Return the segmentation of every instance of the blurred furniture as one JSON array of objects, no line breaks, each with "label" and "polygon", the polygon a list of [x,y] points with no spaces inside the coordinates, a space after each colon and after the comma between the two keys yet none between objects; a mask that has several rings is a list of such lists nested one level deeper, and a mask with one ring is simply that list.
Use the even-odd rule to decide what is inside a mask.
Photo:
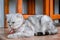
[{"label": "blurred furniture", "polygon": [[[27,1],[28,7],[28,13],[26,14],[24,14],[22,12],[23,7],[22,9],[23,0],[17,0],[16,11],[18,13],[19,13],[23,14],[23,15],[25,19],[32,15],[35,15],[35,0],[29,0]],[[44,0],[43,3],[43,14],[50,16],[52,19],[60,19],[60,15],[58,14],[54,14],[54,0]],[[5,15],[9,13],[9,0],[4,0],[4,11]],[[4,25],[6,29],[7,25],[6,18],[5,19],[5,25]]]}]

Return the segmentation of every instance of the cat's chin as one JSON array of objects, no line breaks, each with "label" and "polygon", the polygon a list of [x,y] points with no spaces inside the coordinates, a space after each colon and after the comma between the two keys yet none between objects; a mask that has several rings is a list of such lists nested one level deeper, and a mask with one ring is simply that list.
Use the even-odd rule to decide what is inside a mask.
[{"label": "cat's chin", "polygon": [[18,30],[19,28],[18,26],[17,28],[13,28],[13,30]]}]

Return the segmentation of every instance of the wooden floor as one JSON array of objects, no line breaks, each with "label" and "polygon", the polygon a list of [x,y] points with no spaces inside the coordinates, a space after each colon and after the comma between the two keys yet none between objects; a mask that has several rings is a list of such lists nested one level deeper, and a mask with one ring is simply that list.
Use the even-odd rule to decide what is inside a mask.
[{"label": "wooden floor", "polygon": [[60,27],[56,27],[58,28],[58,34],[54,35],[50,35],[42,36],[36,36],[28,38],[21,38],[9,39],[6,37],[8,32],[8,29],[6,29],[0,28],[0,40],[60,40]]}]

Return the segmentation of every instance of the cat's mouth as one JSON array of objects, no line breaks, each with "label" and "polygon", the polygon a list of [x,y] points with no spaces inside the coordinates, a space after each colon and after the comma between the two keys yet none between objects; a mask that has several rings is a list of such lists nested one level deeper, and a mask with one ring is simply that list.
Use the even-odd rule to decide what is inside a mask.
[{"label": "cat's mouth", "polygon": [[12,34],[16,32],[16,30],[20,29],[20,27],[16,28],[11,28],[10,32],[8,33],[11,34]]},{"label": "cat's mouth", "polygon": [[11,29],[9,33],[10,34],[11,34],[15,33],[15,29]]},{"label": "cat's mouth", "polygon": [[12,34],[16,32],[16,30],[17,30],[21,27],[17,28],[11,28],[10,32],[8,33],[11,34]]}]

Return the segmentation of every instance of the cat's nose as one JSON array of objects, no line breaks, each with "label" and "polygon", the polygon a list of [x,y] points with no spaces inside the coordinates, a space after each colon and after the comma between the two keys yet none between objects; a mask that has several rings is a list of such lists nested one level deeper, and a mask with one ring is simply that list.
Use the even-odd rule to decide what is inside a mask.
[{"label": "cat's nose", "polygon": [[10,24],[9,26],[11,26]]}]

